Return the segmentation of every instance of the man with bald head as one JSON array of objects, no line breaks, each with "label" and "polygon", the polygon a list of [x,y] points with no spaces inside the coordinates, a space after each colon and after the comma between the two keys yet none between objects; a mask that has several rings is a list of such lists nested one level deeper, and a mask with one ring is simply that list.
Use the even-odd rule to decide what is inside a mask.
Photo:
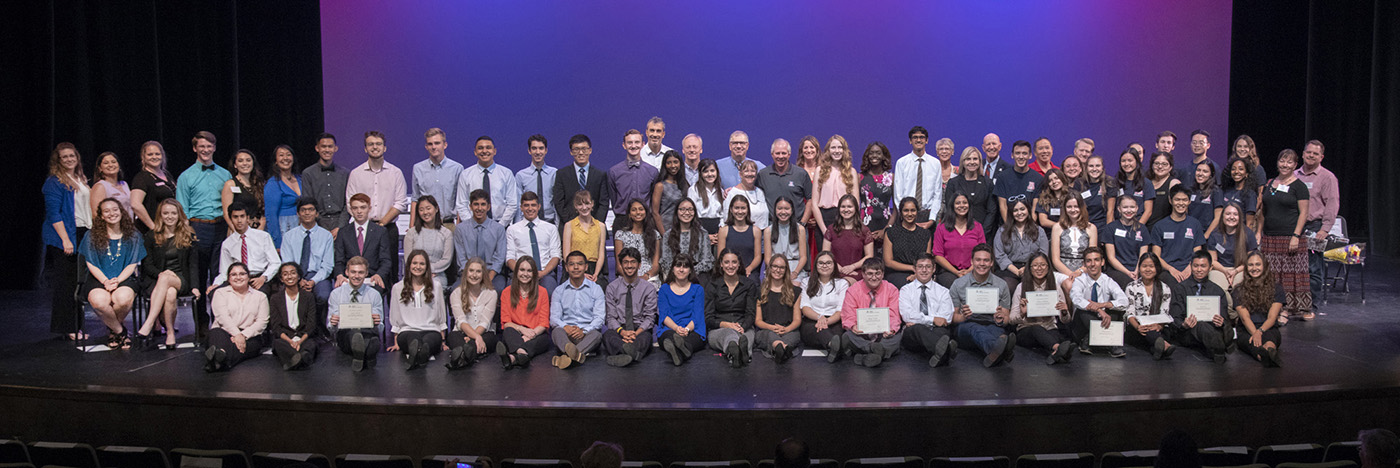
[{"label": "man with bald head", "polygon": [[[740,175],[739,166],[747,159],[746,155],[749,148],[749,136],[743,131],[737,130],[730,135],[729,144],[731,154],[729,158],[723,158],[717,161],[718,170],[722,185],[725,190],[733,187],[740,182]],[[766,165],[755,160],[756,165],[761,171]]]},{"label": "man with bald head", "polygon": [[1005,160],[1000,158],[999,154],[1002,149],[1002,143],[998,135],[994,133],[989,133],[983,138],[982,149],[985,160],[983,163],[983,174],[991,179],[994,187],[998,178],[1004,170],[1008,169],[1012,166]]},{"label": "man with bald head", "polygon": [[756,185],[763,190],[767,202],[769,206],[769,212],[774,213],[777,200],[784,197],[793,203],[794,213],[805,213],[807,200],[812,196],[812,186],[809,174],[803,169],[790,163],[791,151],[791,145],[787,140],[780,138],[771,143],[770,150],[774,164],[758,171]]},{"label": "man with bald head", "polygon": [[682,152],[684,156],[683,160],[685,171],[685,176],[690,186],[694,186],[699,178],[698,166],[703,150],[703,141],[701,137],[696,134],[692,133],[685,136],[682,141]]}]

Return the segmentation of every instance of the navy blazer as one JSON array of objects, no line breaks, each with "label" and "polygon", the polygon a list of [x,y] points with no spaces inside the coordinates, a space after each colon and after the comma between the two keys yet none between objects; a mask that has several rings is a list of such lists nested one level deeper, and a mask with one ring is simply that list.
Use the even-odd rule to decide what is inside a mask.
[{"label": "navy blazer", "polygon": [[[557,225],[561,230],[566,223],[578,216],[573,204],[573,196],[579,189],[577,166],[571,163],[558,170],[552,190],[552,199],[558,221]],[[587,175],[586,189],[592,194],[594,204],[591,216],[600,221],[605,220],[611,197],[610,190],[606,188],[607,173],[593,164],[589,164]]]},{"label": "navy blazer", "polygon": [[386,286],[390,285],[395,281],[391,269],[393,256],[397,256],[397,246],[391,243],[386,228],[373,221],[368,221],[365,234],[364,251],[360,250],[357,244],[355,225],[353,220],[342,227],[338,231],[334,244],[334,276],[344,274],[346,262],[354,256],[363,256],[368,262],[368,276],[379,275]]}]

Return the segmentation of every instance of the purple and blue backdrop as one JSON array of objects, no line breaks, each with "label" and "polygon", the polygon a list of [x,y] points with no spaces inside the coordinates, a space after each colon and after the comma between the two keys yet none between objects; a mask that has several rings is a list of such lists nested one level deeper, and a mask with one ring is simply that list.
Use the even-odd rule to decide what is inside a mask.
[{"label": "purple and blue backdrop", "polygon": [[1155,133],[1169,129],[1181,135],[1178,153],[1188,150],[1186,134],[1200,127],[1215,136],[1211,157],[1223,161],[1228,151],[1227,121],[1231,4],[1214,0],[1090,1],[1059,2],[831,1],[393,1],[350,0],[321,3],[326,130],[340,136],[343,162],[361,160],[361,135],[372,128],[386,133],[390,160],[407,172],[412,163],[424,159],[423,132],[433,126],[448,132],[449,156],[467,165],[475,161],[471,148],[477,135],[494,137],[500,163],[517,170],[528,164],[526,137],[539,132],[550,140],[550,165],[568,165],[567,139],[576,132],[591,136],[595,162],[609,165],[623,158],[622,134],[659,115],[667,122],[666,144],[679,149],[682,136],[695,132],[705,138],[705,157],[727,157],[727,135],[739,128],[751,135],[751,156],[767,163],[769,143],[776,138],[845,136],[858,153],[871,141],[883,141],[897,157],[909,151],[907,132],[913,124],[927,127],[933,139],[951,137],[958,153],[990,131],[1000,134],[1008,157],[1012,140],[1050,137],[1059,163],[1079,137],[1093,137],[1112,172],[1120,150],[1135,140],[1151,149]]}]

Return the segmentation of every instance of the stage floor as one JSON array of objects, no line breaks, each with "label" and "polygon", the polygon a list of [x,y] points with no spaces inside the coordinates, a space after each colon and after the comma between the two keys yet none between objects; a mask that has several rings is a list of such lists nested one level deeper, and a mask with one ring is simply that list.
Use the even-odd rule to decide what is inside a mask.
[{"label": "stage floor", "polygon": [[[467,370],[450,372],[437,360],[425,369],[408,372],[397,355],[382,354],[377,368],[363,373],[350,372],[349,358],[328,347],[310,370],[285,373],[271,355],[245,362],[228,373],[202,373],[202,356],[191,348],[142,352],[125,351],[83,352],[47,334],[47,292],[0,292],[0,316],[8,325],[0,334],[0,386],[129,394],[395,405],[621,409],[809,409],[982,406],[1191,399],[1336,390],[1400,387],[1400,331],[1394,287],[1400,277],[1391,261],[1373,260],[1369,268],[1367,305],[1360,304],[1358,292],[1335,294],[1315,322],[1292,322],[1283,328],[1283,368],[1267,369],[1240,352],[1231,354],[1227,363],[1217,366],[1198,350],[1181,348],[1169,361],[1154,362],[1146,351],[1130,348],[1126,359],[1076,355],[1068,365],[1047,366],[1041,353],[1019,347],[1014,363],[986,370],[975,353],[964,351],[950,367],[929,369],[926,356],[903,352],[877,369],[863,368],[847,359],[832,366],[822,357],[799,357],[780,367],[758,355],[748,368],[730,369],[720,357],[702,353],[682,367],[673,367],[663,353],[655,352],[641,363],[627,368],[611,368],[600,358],[563,372],[539,358],[530,369],[503,371],[493,357]],[[193,326],[185,310],[180,328],[187,334]],[[92,332],[104,329],[90,317],[86,329]]]}]

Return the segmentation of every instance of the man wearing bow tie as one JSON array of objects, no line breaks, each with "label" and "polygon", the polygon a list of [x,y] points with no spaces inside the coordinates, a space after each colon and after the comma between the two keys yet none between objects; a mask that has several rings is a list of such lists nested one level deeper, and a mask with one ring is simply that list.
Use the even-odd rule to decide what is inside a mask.
[{"label": "man wearing bow tie", "polygon": [[[208,131],[199,131],[192,139],[193,150],[197,157],[196,162],[180,174],[176,183],[176,200],[184,207],[196,236],[195,247],[198,263],[195,267],[197,274],[198,287],[205,288],[210,284],[210,278],[218,274],[218,265],[213,261],[228,229],[223,216],[221,193],[225,183],[232,178],[230,172],[214,163],[213,156],[216,149],[216,137]],[[196,314],[197,323],[203,324],[204,314]],[[194,309],[203,312],[203,305]]]}]

